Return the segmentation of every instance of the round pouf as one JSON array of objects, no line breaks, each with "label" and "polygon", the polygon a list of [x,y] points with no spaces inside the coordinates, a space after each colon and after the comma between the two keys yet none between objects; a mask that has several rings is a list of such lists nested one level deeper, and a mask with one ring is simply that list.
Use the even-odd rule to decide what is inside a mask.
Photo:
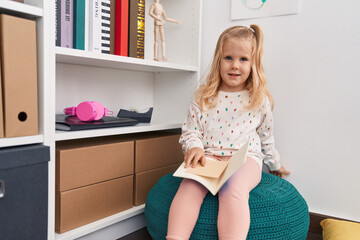
[{"label": "round pouf", "polygon": [[[250,240],[256,239],[261,240],[306,240],[309,224],[309,216],[308,207],[304,199],[292,184],[285,180],[265,172],[263,172],[261,181],[258,186],[251,191],[249,200],[251,220],[250,227],[247,239]],[[169,210],[172,201],[183,178],[173,177],[171,173],[161,178],[148,194],[145,206],[145,216],[147,229],[151,236],[155,240],[164,240],[166,236]],[[197,222],[190,239],[193,240],[218,240],[217,226],[218,204],[218,197],[208,193],[203,202]]]}]

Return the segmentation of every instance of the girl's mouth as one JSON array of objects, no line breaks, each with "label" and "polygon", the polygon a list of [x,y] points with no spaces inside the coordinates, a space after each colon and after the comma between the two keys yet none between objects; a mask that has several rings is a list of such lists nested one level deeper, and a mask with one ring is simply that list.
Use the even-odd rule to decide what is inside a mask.
[{"label": "girl's mouth", "polygon": [[231,77],[237,77],[241,75],[239,74],[231,73],[227,74]]}]

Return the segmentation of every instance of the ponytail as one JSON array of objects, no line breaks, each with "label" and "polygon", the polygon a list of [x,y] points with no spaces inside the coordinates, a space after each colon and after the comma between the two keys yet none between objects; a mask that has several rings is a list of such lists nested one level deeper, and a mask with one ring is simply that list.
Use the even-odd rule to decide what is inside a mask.
[{"label": "ponytail", "polygon": [[263,33],[261,29],[258,25],[254,24],[250,25],[250,29],[255,35],[253,51],[253,59],[251,77],[250,75],[247,84],[247,88],[252,96],[250,104],[248,105],[248,109],[252,109],[258,107],[263,103],[266,96],[268,97],[271,104],[272,110],[274,103],[273,98],[270,92],[267,87],[266,75],[265,77],[262,61],[263,59]]}]

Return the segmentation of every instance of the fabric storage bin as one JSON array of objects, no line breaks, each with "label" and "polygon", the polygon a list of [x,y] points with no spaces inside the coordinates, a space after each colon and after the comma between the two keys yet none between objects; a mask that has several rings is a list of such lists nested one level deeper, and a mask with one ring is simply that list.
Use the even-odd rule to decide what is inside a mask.
[{"label": "fabric storage bin", "polygon": [[48,163],[50,156],[49,147],[41,145],[28,145],[26,146],[12,147],[0,149],[0,228],[0,239],[22,240],[31,239],[36,239],[38,240],[47,239],[48,211]]}]

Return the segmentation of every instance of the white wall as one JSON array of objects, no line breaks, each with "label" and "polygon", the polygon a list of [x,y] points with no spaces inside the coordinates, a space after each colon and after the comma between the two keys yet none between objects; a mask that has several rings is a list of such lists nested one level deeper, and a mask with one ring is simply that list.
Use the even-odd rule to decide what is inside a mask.
[{"label": "white wall", "polygon": [[335,0],[320,1],[302,0],[300,14],[247,20],[231,21],[230,16],[231,0],[204,0],[203,9],[202,44],[202,74],[208,68],[218,36],[226,28],[233,25],[259,24],[264,31],[265,45],[264,65],[270,88],[275,99],[275,136],[278,149],[282,157],[282,164],[292,172],[286,179],[296,186],[309,205],[310,211],[333,216],[360,221],[360,158],[359,154],[360,134],[360,20],[360,1],[348,0],[341,1]]}]

